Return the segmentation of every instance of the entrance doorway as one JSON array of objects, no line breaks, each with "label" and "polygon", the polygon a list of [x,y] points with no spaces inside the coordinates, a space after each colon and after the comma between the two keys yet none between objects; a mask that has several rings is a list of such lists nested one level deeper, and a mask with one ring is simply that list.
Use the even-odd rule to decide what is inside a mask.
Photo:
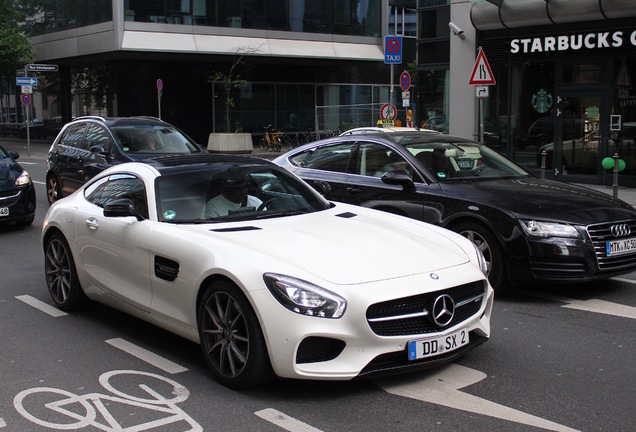
[{"label": "entrance doorway", "polygon": [[603,181],[605,174],[601,164],[603,157],[610,156],[608,146],[608,97],[598,90],[585,91],[584,90],[558,92],[556,103],[555,130],[553,136],[553,142],[546,144],[543,148],[546,152],[546,177],[564,181],[591,184],[597,184]]}]

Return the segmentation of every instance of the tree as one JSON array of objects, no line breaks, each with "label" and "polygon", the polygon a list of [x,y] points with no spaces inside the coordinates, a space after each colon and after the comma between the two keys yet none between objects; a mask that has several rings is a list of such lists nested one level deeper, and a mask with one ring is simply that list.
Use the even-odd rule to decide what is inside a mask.
[{"label": "tree", "polygon": [[223,72],[217,71],[213,72],[208,78],[207,82],[213,85],[220,85],[223,90],[225,95],[226,115],[226,131],[230,133],[231,127],[231,108],[235,108],[235,102],[232,94],[233,90],[249,85],[249,81],[241,79],[239,74],[235,72],[237,68],[242,62],[243,58],[245,55],[259,51],[260,47],[256,48],[241,48],[237,49],[235,58],[227,74]]},{"label": "tree", "polygon": [[7,77],[13,77],[17,69],[23,68],[25,64],[30,63],[34,58],[33,49],[26,36],[20,32],[18,25],[24,21],[24,14],[18,11],[16,4],[16,0],[0,0],[0,75]]},{"label": "tree", "polygon": [[[0,86],[0,99],[9,94],[9,83],[15,76],[16,70],[24,68],[25,64],[30,63],[34,58],[32,47],[27,38],[19,31],[18,24],[24,20],[24,14],[20,13],[16,7],[17,3],[15,0],[0,0],[0,76],[5,78]],[[1,117],[0,121],[5,121],[9,119]],[[0,101],[0,108],[6,103]],[[6,106],[11,105],[7,102]]]}]

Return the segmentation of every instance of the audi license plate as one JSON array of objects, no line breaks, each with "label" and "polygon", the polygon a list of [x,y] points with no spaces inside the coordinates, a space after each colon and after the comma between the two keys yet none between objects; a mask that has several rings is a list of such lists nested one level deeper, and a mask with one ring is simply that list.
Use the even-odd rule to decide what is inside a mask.
[{"label": "audi license plate", "polygon": [[0,207],[0,217],[9,216],[9,208],[7,207]]},{"label": "audi license plate", "polygon": [[467,329],[463,329],[445,336],[439,337],[428,338],[411,341],[408,344],[408,350],[409,360],[417,360],[438,355],[455,350],[469,343],[469,333]]},{"label": "audi license plate", "polygon": [[625,254],[636,253],[636,238],[630,238],[626,239],[610,241],[606,242],[606,256],[613,256]]}]

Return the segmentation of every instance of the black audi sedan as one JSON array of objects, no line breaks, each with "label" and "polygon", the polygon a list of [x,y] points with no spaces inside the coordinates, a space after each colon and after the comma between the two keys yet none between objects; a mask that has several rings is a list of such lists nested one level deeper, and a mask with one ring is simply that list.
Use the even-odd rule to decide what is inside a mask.
[{"label": "black audi sedan", "polygon": [[[462,234],[479,246],[488,263],[489,280],[494,288],[501,291],[512,285],[542,282],[576,282],[607,278],[636,270],[636,210],[626,203],[611,196],[580,186],[538,178],[506,157],[476,142],[443,134],[414,131],[342,136],[307,144],[278,157],[274,162],[292,171],[330,199],[382,210],[439,225]],[[384,248],[377,253],[391,253]]]},{"label": "black audi sedan", "polygon": [[19,153],[12,151],[7,151],[0,145],[0,223],[5,223],[14,222],[21,225],[30,225],[34,221],[36,206],[36,200],[35,189],[30,176],[16,161],[19,157]]}]

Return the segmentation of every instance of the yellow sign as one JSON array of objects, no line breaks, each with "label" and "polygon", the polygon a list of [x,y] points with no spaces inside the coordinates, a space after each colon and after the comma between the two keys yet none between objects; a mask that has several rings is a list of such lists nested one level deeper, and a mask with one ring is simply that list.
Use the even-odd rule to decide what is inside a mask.
[{"label": "yellow sign", "polygon": [[377,125],[381,127],[388,126],[393,126],[394,124],[394,120],[392,119],[380,119],[377,121]]}]

